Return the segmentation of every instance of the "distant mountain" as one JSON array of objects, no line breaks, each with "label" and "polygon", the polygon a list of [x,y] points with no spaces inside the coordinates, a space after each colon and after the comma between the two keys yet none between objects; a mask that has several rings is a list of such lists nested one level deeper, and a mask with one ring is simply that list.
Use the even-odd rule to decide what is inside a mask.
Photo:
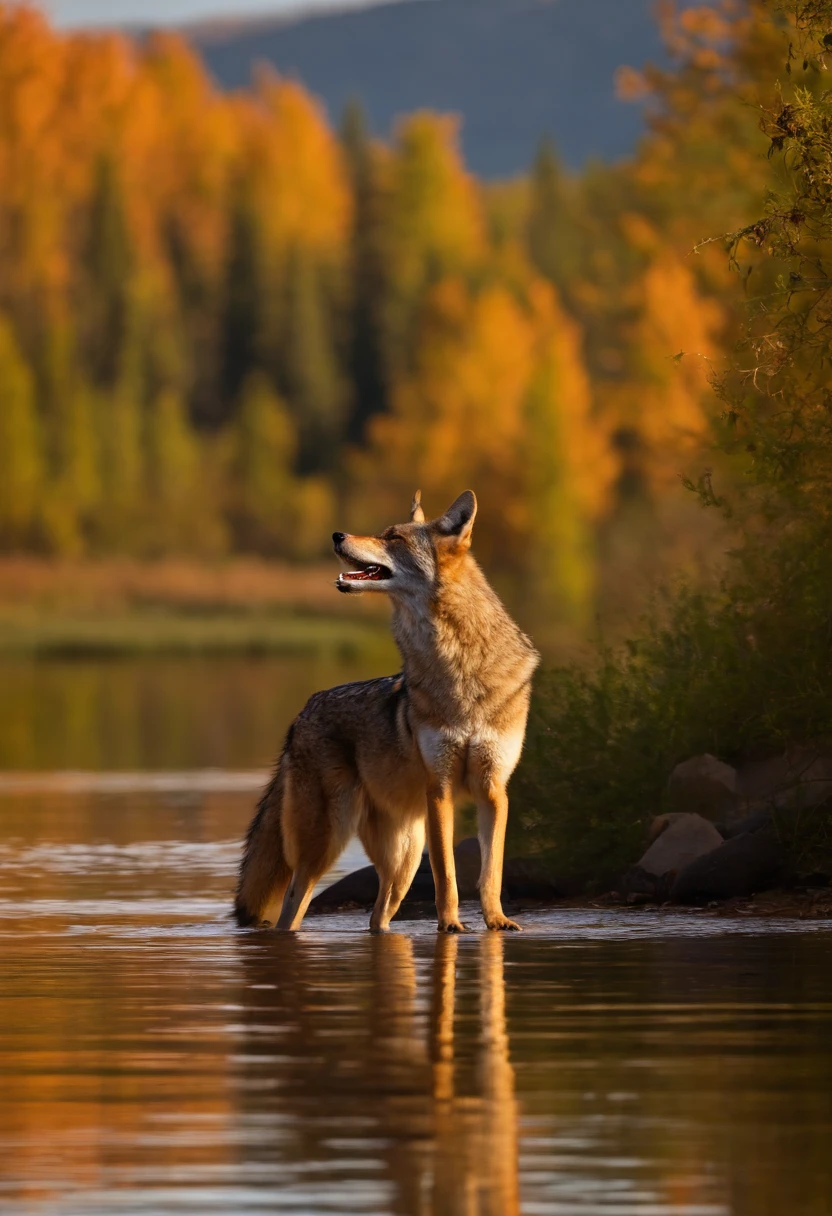
[{"label": "distant mountain", "polygon": [[463,116],[462,143],[469,167],[487,178],[510,176],[527,168],[543,135],[553,137],[567,162],[578,167],[589,157],[617,158],[632,151],[643,125],[639,107],[616,100],[613,78],[617,67],[664,59],[653,13],[656,0],[399,0],[363,8],[190,29],[187,33],[222,87],[246,86],[257,61],[265,61],[302,82],[323,100],[335,121],[351,95],[362,99],[376,134],[387,134],[398,116],[426,107]]}]

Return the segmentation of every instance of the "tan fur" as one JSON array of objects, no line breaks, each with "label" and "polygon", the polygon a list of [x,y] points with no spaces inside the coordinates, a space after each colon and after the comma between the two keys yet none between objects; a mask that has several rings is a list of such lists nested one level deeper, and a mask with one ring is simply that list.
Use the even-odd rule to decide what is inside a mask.
[{"label": "tan fur", "polygon": [[454,798],[465,793],[476,802],[482,855],[480,891],[484,920],[491,929],[518,928],[503,915],[500,896],[508,801],[505,787],[521,753],[537,651],[508,615],[469,551],[477,502],[468,490],[439,518],[425,522],[418,491],[411,509],[411,521],[371,538],[334,534],[336,552],[345,562],[385,567],[390,577],[374,581],[341,575],[337,587],[346,593],[384,591],[393,600],[393,632],[404,661],[402,675],[350,684],[314,695],[291,727],[278,767],[250,828],[240,872],[235,913],[241,925],[268,921],[279,902],[278,928],[298,929],[317,881],[330,869],[350,838],[357,833],[379,875],[379,895],[369,924],[374,931],[387,929],[411,883],[427,837],[435,883],[439,930],[461,931],[453,853]]}]

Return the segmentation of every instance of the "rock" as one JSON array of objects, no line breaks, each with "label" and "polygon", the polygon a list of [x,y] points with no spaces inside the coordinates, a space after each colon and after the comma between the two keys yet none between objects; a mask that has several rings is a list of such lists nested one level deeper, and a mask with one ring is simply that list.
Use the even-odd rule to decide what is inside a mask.
[{"label": "rock", "polygon": [[762,809],[754,812],[731,825],[724,825],[723,835],[727,839],[731,839],[737,836],[756,832],[771,825],[772,821],[772,814],[770,810]]},{"label": "rock", "polygon": [[502,899],[518,901],[529,900],[551,901],[563,896],[563,890],[546,865],[535,858],[515,858],[505,860],[503,872]]},{"label": "rock", "polygon": [[435,890],[433,878],[427,853],[424,853],[403,903],[428,903],[433,904],[435,900]]},{"label": "rock", "polygon": [[631,897],[649,899],[661,899],[660,887],[664,885],[664,879],[646,871],[640,866],[631,866],[616,883],[616,892],[619,897],[629,901]]},{"label": "rock", "polygon": [[[481,857],[479,842],[475,836],[462,840],[454,849],[454,855],[458,889],[460,901],[478,900],[478,885],[480,871]],[[427,851],[423,855],[404,903],[423,902],[435,903],[435,890],[432,872]]]},{"label": "rock", "polygon": [[782,851],[770,829],[761,829],[754,832],[745,833],[726,841],[719,847],[693,861],[678,874],[670,893],[671,900],[676,903],[691,904],[704,903],[712,899],[725,899],[737,896],[747,896],[770,889],[783,877],[785,866]]},{"label": "rock", "polygon": [[378,877],[374,867],[366,866],[341,878],[314,897],[310,904],[310,911],[320,911],[331,910],[351,904],[372,905],[378,894]]},{"label": "rock", "polygon": [[832,795],[832,757],[822,754],[817,748],[795,747],[782,755],[744,763],[738,771],[738,790],[743,801],[750,807],[766,806],[781,809],[791,807],[815,807]]},{"label": "rock", "polygon": [[461,901],[478,899],[478,886],[481,864],[481,854],[479,841],[477,837],[470,837],[462,840],[454,849],[454,854],[459,895]]},{"label": "rock", "polygon": [[631,897],[636,897],[644,902],[651,902],[664,903],[669,899],[670,891],[676,878],[676,872],[672,871],[660,876],[649,873],[639,866],[632,866],[621,876],[616,885],[618,895],[629,901]]},{"label": "rock", "polygon": [[671,803],[676,811],[706,815],[710,818],[720,817],[730,819],[736,815],[740,805],[736,770],[708,753],[688,759],[677,765],[669,777],[668,792]]},{"label": "rock", "polygon": [[638,868],[658,878],[670,872],[678,872],[697,858],[723,845],[723,838],[713,824],[698,814],[679,813],[661,817],[653,823],[653,841],[637,864]]},{"label": "rock", "polygon": [[[558,886],[546,867],[534,858],[506,859],[504,866],[502,894],[504,899],[517,900],[550,900],[561,895]],[[378,894],[378,876],[373,866],[367,866],[340,879],[315,896],[310,905],[310,911],[330,911],[349,905],[372,906]],[[476,836],[462,840],[454,851],[460,901],[479,900],[478,886],[481,858],[479,842]],[[428,856],[426,852],[422,858],[402,907],[424,903],[434,904],[435,890]]]}]

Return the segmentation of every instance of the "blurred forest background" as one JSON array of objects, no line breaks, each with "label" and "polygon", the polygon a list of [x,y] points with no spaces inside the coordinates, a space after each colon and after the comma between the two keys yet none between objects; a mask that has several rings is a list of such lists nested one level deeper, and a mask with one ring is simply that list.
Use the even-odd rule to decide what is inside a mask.
[{"label": "blurred forest background", "polygon": [[[176,762],[168,746],[191,717],[170,690],[208,687],[178,667],[146,694],[152,664],[139,663],[117,686],[109,674],[42,673],[26,657],[223,653],[289,656],[295,667],[272,679],[253,665],[245,703],[263,705],[269,733],[313,688],[390,669],[396,660],[376,601],[345,604],[332,590],[331,531],[375,531],[404,517],[416,486],[435,514],[468,485],[480,496],[475,550],[490,577],[551,662],[576,654],[579,664],[540,672],[523,760],[511,786],[516,847],[557,850],[563,870],[595,880],[636,856],[645,821],[666,803],[668,775],[678,761],[703,751],[732,762],[809,748],[828,754],[832,730],[832,111],[832,0],[716,0],[711,5],[657,5],[665,61],[617,71],[618,94],[644,107],[648,127],[632,157],[571,170],[544,139],[525,176],[485,182],[465,169],[454,117],[423,111],[403,117],[387,142],[372,136],[357,102],[332,119],[300,85],[263,68],[245,91],[220,91],[192,47],[176,35],[58,34],[33,7],[0,5],[0,653],[19,656],[0,683],[7,765],[45,767],[76,763],[84,748],[51,754],[51,740],[76,739],[65,723],[99,722],[92,735],[148,737],[128,755],[120,742],[94,753],[121,763]],[[813,872],[832,875],[832,799],[780,843]],[[187,762],[265,763],[267,748],[222,750],[234,732],[218,719]]]},{"label": "blurred forest background", "polygon": [[387,144],[370,137],[358,102],[332,123],[303,87],[262,70],[248,91],[224,93],[213,86],[195,52],[175,35],[59,34],[31,7],[0,6],[0,546],[7,594],[23,594],[41,563],[141,559],[211,563],[237,556],[307,564],[328,554],[332,529],[375,530],[402,517],[416,485],[436,514],[466,485],[480,494],[477,553],[505,597],[544,643],[638,611],[661,577],[680,572],[692,579],[721,560],[726,523],[685,490],[680,478],[741,479],[742,459],[712,450],[723,410],[710,381],[730,368],[743,316],[744,277],[732,272],[723,242],[696,243],[748,224],[778,173],[753,104],[782,69],[785,42],[772,3],[725,3],[689,9],[657,8],[671,66],[619,72],[620,95],[649,101],[649,129],[632,159],[568,172],[545,140],[525,177],[487,185],[465,171],[454,118],[424,111],[404,118]]}]

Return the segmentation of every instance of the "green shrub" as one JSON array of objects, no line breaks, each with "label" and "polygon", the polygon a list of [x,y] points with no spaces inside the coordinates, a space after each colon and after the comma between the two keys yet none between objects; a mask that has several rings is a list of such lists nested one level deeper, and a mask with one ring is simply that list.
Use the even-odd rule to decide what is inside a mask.
[{"label": "green shrub", "polygon": [[743,577],[713,596],[682,589],[647,621],[640,636],[618,651],[603,649],[593,666],[544,670],[536,683],[524,756],[512,783],[511,849],[515,852],[541,852],[549,857],[555,871],[579,886],[601,887],[637,859],[645,830],[653,816],[667,809],[665,784],[676,762],[706,751],[728,762],[780,752],[792,743],[821,740],[832,733],[832,599],[832,563],[814,550],[791,559],[783,552],[773,563],[781,575],[780,586],[755,582],[771,572],[771,563],[759,568],[739,562]]}]

